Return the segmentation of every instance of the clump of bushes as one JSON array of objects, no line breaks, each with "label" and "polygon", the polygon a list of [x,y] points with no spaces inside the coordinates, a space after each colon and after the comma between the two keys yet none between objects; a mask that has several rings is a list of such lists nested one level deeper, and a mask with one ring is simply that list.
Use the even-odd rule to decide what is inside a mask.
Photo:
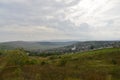
[{"label": "clump of bushes", "polygon": [[59,58],[60,60],[61,56],[52,55],[54,56],[50,56],[49,59],[51,60],[58,59]]},{"label": "clump of bushes", "polygon": [[57,66],[65,66],[67,62],[67,60],[63,59],[62,59],[58,61]]},{"label": "clump of bushes", "polygon": [[27,64],[34,65],[35,64],[39,64],[39,61],[37,59],[33,58],[31,60],[30,58],[27,62]]},{"label": "clump of bushes", "polygon": [[21,66],[27,63],[29,59],[28,56],[24,50],[17,49],[15,50],[11,50],[7,52],[7,56],[6,57],[8,64],[17,65]]},{"label": "clump of bushes", "polygon": [[42,60],[41,65],[45,65],[46,63],[47,62],[43,61]]}]

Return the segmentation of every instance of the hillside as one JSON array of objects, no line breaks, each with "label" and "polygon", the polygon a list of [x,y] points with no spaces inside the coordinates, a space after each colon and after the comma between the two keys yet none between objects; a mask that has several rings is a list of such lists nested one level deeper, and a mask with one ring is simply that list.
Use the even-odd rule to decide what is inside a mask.
[{"label": "hillside", "polygon": [[[38,57],[28,56],[28,57],[22,54],[26,53],[25,52],[21,50],[16,50],[6,52],[10,55],[11,54],[15,56],[13,58],[12,56],[9,58],[5,58],[5,54],[4,51],[1,51],[0,66],[0,80],[120,80],[120,48],[110,48],[108,49],[104,49],[91,51],[85,52],[80,52],[73,54],[55,55],[46,57],[42,57],[36,56]],[[22,55],[24,56],[23,58],[22,56],[19,58],[20,55]],[[7,61],[10,61],[8,64]],[[17,53],[19,56],[16,55]],[[16,62],[17,59],[17,64]],[[15,57],[16,56],[16,59]],[[22,61],[21,59],[22,58]]]},{"label": "hillside", "polygon": [[41,51],[37,50],[39,51],[36,50],[36,52],[41,53],[62,53],[60,54],[65,53],[69,53],[74,52],[72,53],[78,52],[82,52],[86,51],[95,50],[107,48],[120,47],[120,41],[85,41],[83,42],[77,42],[70,45],[69,45],[62,47],[51,49]]},{"label": "hillside", "polygon": [[[43,42],[45,41],[41,42],[37,42],[23,41],[11,41],[13,42],[8,42],[0,43],[0,49],[3,50],[1,49],[6,50],[4,49],[9,50],[18,48],[22,48],[28,51],[30,51],[30,53],[34,53],[30,55],[35,55],[39,54],[38,55],[42,53],[62,53],[60,54],[64,53],[77,52],[81,52],[86,51],[99,49],[106,48],[120,47],[120,41],[86,41],[82,42],[80,41],[76,41],[60,42],[51,42],[53,41],[49,42],[50,41]],[[36,53],[38,54],[35,54]]]},{"label": "hillside", "polygon": [[27,50],[31,50],[29,51],[34,50],[43,50],[57,48],[67,46],[72,44],[76,42],[72,41],[68,42],[36,42],[22,41],[11,41],[13,42],[8,42],[0,43],[0,49],[12,49],[19,48],[23,48]]}]

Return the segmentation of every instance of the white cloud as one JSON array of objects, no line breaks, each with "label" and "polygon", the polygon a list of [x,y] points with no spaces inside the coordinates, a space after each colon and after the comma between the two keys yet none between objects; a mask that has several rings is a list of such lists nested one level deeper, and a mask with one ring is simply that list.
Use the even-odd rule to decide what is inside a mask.
[{"label": "white cloud", "polygon": [[[101,23],[99,24],[103,24],[102,21],[103,20],[110,20],[108,19],[113,18],[117,16],[115,15],[110,15],[109,12],[113,12],[113,9],[111,8],[115,8],[114,7],[118,9],[120,8],[116,7],[115,7],[118,0],[113,0],[115,1],[109,0],[81,0],[83,1],[79,2],[79,4],[68,8],[67,11],[66,15],[66,19],[69,20],[75,24],[78,25],[82,23],[86,22],[94,26],[95,25]],[[117,13],[119,13],[118,11]]]}]

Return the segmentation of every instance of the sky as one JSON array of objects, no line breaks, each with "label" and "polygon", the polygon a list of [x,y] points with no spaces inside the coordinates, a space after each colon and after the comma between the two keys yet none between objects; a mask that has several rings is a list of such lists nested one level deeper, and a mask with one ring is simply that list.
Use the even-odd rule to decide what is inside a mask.
[{"label": "sky", "polygon": [[77,40],[81,41],[98,40],[120,40],[120,0],[0,0],[0,42],[9,41],[15,41],[19,40],[28,41],[33,41],[52,40]]}]

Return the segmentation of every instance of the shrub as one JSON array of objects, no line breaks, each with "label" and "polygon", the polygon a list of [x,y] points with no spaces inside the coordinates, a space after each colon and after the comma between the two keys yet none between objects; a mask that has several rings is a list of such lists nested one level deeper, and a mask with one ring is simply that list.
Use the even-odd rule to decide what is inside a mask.
[{"label": "shrub", "polygon": [[16,69],[14,72],[18,78],[22,73],[22,71],[19,67],[17,68]]},{"label": "shrub", "polygon": [[66,60],[62,59],[58,62],[58,64],[56,65],[61,66],[65,66],[67,62]]},{"label": "shrub", "polygon": [[22,51],[18,49],[14,50],[8,51],[7,56],[7,60],[9,64],[12,64],[21,66],[25,64],[26,64],[27,60],[28,62],[28,57],[25,51]]},{"label": "shrub", "polygon": [[117,64],[116,60],[112,59],[112,64],[116,65]]},{"label": "shrub", "polygon": [[41,65],[45,65],[47,63],[43,61],[42,60]]},{"label": "shrub", "polygon": [[37,59],[33,58],[34,59],[29,59],[27,62],[27,64],[32,64],[30,65],[36,64],[40,63],[39,62]]}]

